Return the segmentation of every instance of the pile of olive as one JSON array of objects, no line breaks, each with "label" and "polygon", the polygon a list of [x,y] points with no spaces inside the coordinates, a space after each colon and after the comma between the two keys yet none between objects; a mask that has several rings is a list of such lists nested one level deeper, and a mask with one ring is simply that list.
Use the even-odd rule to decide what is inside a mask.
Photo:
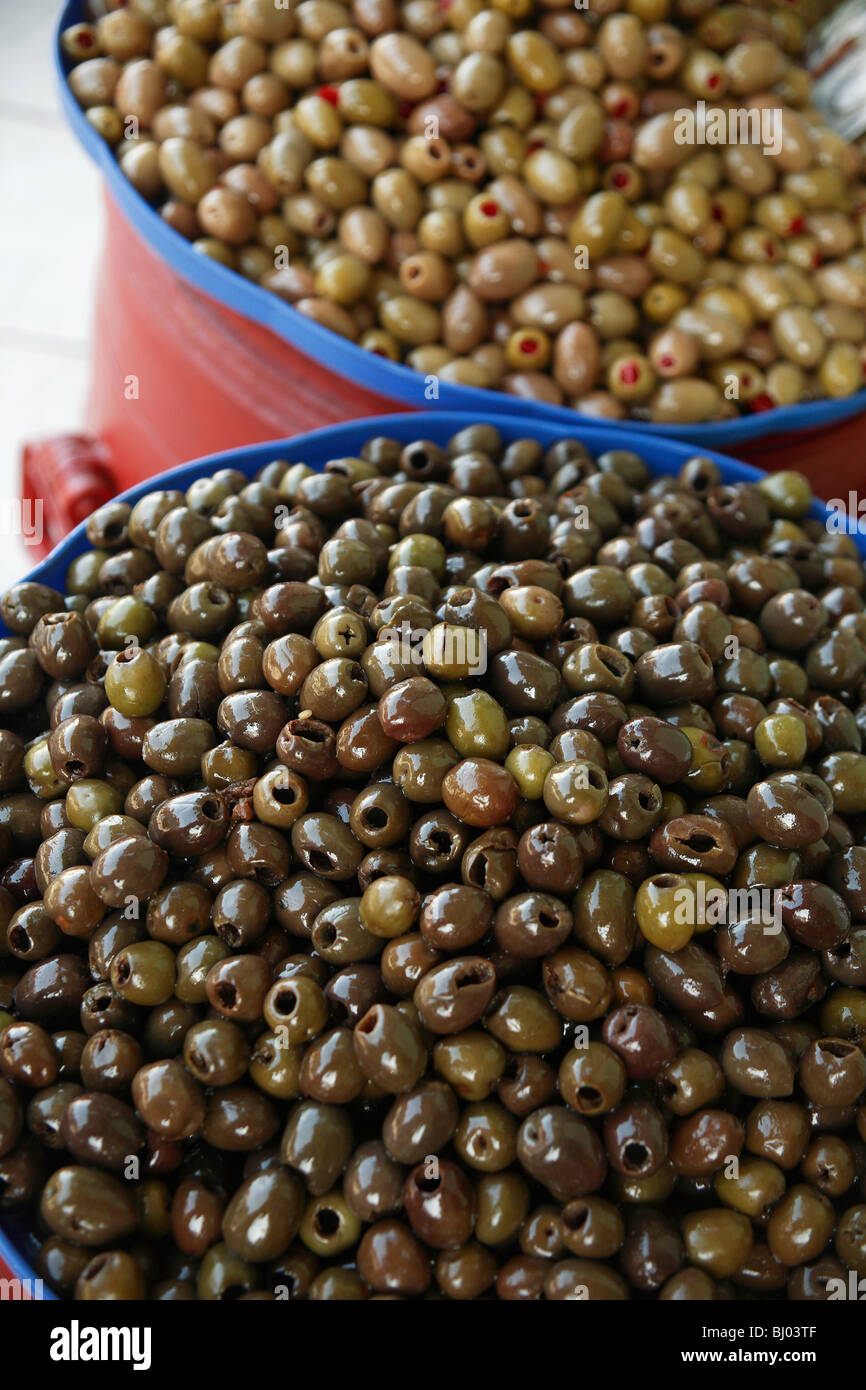
[{"label": "pile of olive", "polygon": [[[191,245],[279,296],[302,314],[386,358],[448,382],[493,389],[607,418],[631,417],[671,424],[716,420],[822,397],[848,397],[863,385],[866,293],[861,151],[825,126],[809,106],[809,78],[797,58],[820,5],[713,6],[713,0],[598,0],[586,11],[551,0],[308,0],[284,9],[267,0],[137,0],[63,33],[71,90],[135,187]],[[700,107],[743,121],[719,146],[682,123]]]},{"label": "pile of olive", "polygon": [[233,469],[96,511],[61,592],[37,582],[13,586],[0,607],[0,933],[0,1211],[38,1212],[38,1272],[62,1294],[80,1299],[368,1298],[632,1299],[825,1298],[866,1269],[866,573],[853,542],[808,518],[810,488],[797,473],[726,485],[704,457],[655,479],[637,455],[616,449],[593,458],[579,440],[504,439],[482,423],[438,444],[379,437],[316,473],[300,461],[273,460],[252,479]]}]

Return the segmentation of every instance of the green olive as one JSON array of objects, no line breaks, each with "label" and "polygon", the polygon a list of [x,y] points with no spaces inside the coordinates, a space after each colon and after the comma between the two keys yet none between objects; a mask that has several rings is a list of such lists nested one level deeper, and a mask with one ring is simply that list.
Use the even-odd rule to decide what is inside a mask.
[{"label": "green olive", "polygon": [[111,704],[121,714],[131,718],[150,715],[159,708],[166,694],[166,677],[161,665],[147,650],[133,645],[118,653],[108,668],[105,678],[105,691]]},{"label": "green olive", "polygon": [[484,757],[496,760],[504,759],[510,745],[510,735],[507,715],[502,706],[487,691],[473,690],[457,696],[449,702],[445,723],[445,732],[452,745],[462,757]]}]

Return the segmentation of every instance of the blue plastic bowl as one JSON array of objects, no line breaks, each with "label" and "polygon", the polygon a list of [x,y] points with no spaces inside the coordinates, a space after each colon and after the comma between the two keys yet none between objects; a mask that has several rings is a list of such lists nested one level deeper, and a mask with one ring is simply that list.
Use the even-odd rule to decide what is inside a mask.
[{"label": "blue plastic bowl", "polygon": [[[417,416],[402,414],[374,417],[289,438],[205,457],[164,473],[119,494],[119,500],[133,503],[156,488],[187,489],[193,481],[224,467],[237,469],[251,476],[273,458],[284,458],[320,469],[329,459],[357,455],[364,443],[375,435],[387,435],[405,442],[422,435],[443,446],[455,432],[477,421],[477,414],[438,411],[419,421]],[[694,455],[695,449],[683,443],[608,424],[591,423],[568,432],[582,441],[595,456],[611,448],[630,449],[640,454],[653,474],[677,473],[687,459]],[[24,1214],[5,1218],[0,1230],[0,1256],[16,1279],[33,1281],[36,1277],[28,1261],[38,1246],[30,1223]],[[82,522],[26,577],[64,591],[67,567],[78,556],[90,548]],[[531,421],[515,415],[501,415],[494,420],[506,443],[529,434],[547,446],[564,434],[558,423]],[[724,481],[759,481],[764,475],[761,470],[711,451],[708,455],[718,464]],[[820,520],[830,514],[829,508],[816,501],[811,514]],[[856,537],[859,548],[866,556],[866,535]],[[46,1285],[44,1297],[55,1298]],[[7,634],[0,622],[0,633]]]},{"label": "blue plastic bowl", "polygon": [[[407,407],[429,410],[468,410],[483,416],[513,414],[517,409],[528,420],[554,423],[569,431],[594,422],[569,408],[515,398],[501,392],[440,382],[438,401],[425,399],[425,375],[371,353],[302,315],[279,298],[197,251],[179,234],[174,232],[122,174],[112,151],[87,120],[71,92],[66,79],[70,67],[61,50],[59,38],[62,30],[86,17],[84,0],[70,0],[61,13],[55,38],[55,58],[60,84],[61,105],[77,138],[102,171],[113,198],[133,227],[167,265],[196,289],[263,326],[337,374]],[[625,426],[649,438],[660,436],[687,440],[704,451],[710,447],[734,452],[741,442],[829,426],[866,411],[866,388],[849,397],[781,407],[727,421],[700,425],[668,425],[629,421]]]}]

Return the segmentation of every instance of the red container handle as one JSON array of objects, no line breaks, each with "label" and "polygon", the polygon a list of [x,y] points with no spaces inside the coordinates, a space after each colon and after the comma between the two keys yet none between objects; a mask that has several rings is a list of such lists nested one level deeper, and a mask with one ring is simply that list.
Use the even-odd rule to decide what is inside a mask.
[{"label": "red container handle", "polygon": [[109,450],[96,439],[88,435],[70,434],[25,443],[21,455],[22,518],[28,523],[22,529],[25,545],[43,557],[75,526],[114,495],[118,489],[111,470]]}]

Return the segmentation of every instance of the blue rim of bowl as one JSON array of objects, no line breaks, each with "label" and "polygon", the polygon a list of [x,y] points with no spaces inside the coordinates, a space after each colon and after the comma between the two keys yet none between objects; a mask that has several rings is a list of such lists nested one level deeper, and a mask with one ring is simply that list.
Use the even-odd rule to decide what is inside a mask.
[{"label": "blue rim of bowl", "polygon": [[[68,0],[56,27],[54,53],[62,107],[75,135],[103,174],[114,201],[141,236],[177,274],[197,290],[268,329],[332,372],[370,391],[390,397],[395,403],[428,410],[467,410],[485,414],[508,415],[518,410],[528,418],[574,430],[598,422],[567,407],[520,399],[502,392],[439,382],[437,401],[425,399],[425,376],[407,366],[376,356],[301,314],[276,296],[199,252],[168,225],[122,173],[111,149],[89,122],[73,96],[67,80],[71,66],[64,57],[59,39],[64,29],[82,19],[84,0]],[[866,412],[865,388],[851,396],[780,407],[726,421],[694,425],[667,425],[637,421],[608,422],[612,428],[639,431],[643,436],[679,439],[703,447],[731,448],[744,441],[821,429]]]},{"label": "blue rim of bowl", "polygon": [[[364,417],[292,436],[210,454],[150,477],[115,495],[115,499],[133,503],[157,487],[188,487],[192,481],[225,466],[252,473],[271,459],[285,457],[317,468],[332,458],[351,455],[369,438],[382,433],[401,440],[422,437],[438,442],[485,417],[472,410],[450,411],[441,410],[420,415],[407,412]],[[548,444],[565,437],[580,440],[596,455],[609,449],[630,450],[640,455],[654,475],[669,473],[699,452],[719,465],[724,481],[757,482],[766,476],[766,471],[713,449],[699,450],[690,442],[610,422],[588,421],[572,416],[570,429],[563,429],[559,420],[526,418],[523,413],[497,414],[486,421],[498,429],[506,441],[530,435]],[[81,522],[57,546],[24,577],[63,589],[64,572],[59,571],[89,547],[86,537],[86,522]],[[815,520],[827,519],[835,510],[816,498],[809,513]],[[863,533],[853,538],[866,555],[866,522]],[[0,636],[7,632],[0,620]]]},{"label": "blue rim of bowl", "polygon": [[[250,475],[275,458],[321,467],[330,459],[355,455],[365,441],[379,434],[406,441],[422,436],[443,444],[459,430],[478,422],[478,415],[472,411],[430,413],[421,421],[418,416],[406,413],[365,418],[295,436],[210,455],[154,476],[117,495],[118,499],[132,504],[154,489],[169,487],[185,490],[192,482],[221,468],[235,468]],[[491,420],[506,442],[529,435],[549,444],[566,435],[584,442],[594,457],[608,449],[629,449],[640,455],[654,475],[677,471],[696,451],[684,442],[595,421],[564,432],[557,421],[530,421],[519,415],[500,415]],[[0,1256],[16,1279],[33,1282],[38,1277],[27,1259],[36,1253],[35,1238],[24,1213],[14,1213],[0,1221]],[[23,578],[44,583],[63,591],[67,566],[90,546],[86,536],[86,522],[81,523]],[[711,450],[705,454],[720,466],[723,481],[757,482],[766,475],[762,470]],[[810,514],[821,521],[833,514],[829,507],[816,500]],[[866,557],[866,534],[854,537],[859,548]],[[43,1298],[55,1300],[56,1296],[44,1283]],[[0,633],[7,631],[0,622]]]}]

